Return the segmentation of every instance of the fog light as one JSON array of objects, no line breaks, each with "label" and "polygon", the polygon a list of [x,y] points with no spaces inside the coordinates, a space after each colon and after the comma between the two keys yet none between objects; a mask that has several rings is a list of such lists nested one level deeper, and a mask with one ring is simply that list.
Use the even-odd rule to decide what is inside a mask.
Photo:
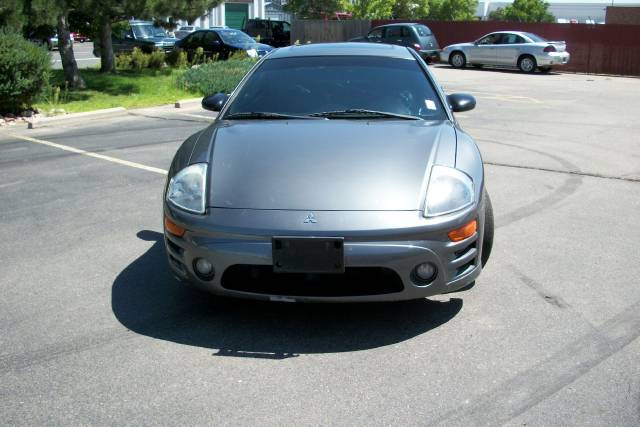
[{"label": "fog light", "polygon": [[430,282],[434,280],[437,273],[437,269],[435,265],[429,262],[425,262],[416,266],[413,271],[414,281],[418,282],[421,284],[425,284]]},{"label": "fog light", "polygon": [[215,273],[213,266],[208,260],[201,258],[194,259],[193,266],[196,274],[200,279],[205,280],[209,280],[214,277]]}]

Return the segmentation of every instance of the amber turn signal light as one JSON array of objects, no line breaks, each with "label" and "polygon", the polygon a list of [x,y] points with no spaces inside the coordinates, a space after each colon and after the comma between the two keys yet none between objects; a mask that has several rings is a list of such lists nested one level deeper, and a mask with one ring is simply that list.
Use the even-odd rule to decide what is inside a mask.
[{"label": "amber turn signal light", "polygon": [[170,233],[176,236],[181,237],[185,234],[185,229],[171,221],[168,217],[165,216],[164,223],[165,229]]},{"label": "amber turn signal light", "polygon": [[477,230],[477,220],[474,219],[461,227],[451,231],[448,234],[449,239],[454,242],[458,242],[468,238],[472,236]]}]

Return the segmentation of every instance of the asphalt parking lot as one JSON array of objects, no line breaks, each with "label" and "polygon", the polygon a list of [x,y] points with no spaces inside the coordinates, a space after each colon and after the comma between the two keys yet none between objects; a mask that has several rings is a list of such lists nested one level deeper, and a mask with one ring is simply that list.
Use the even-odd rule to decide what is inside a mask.
[{"label": "asphalt parking lot", "polygon": [[458,70],[437,66],[433,69],[448,92],[465,91],[477,96],[478,108],[457,117],[482,150],[497,226],[492,257],[473,290],[405,303],[352,305],[305,305],[216,299],[180,285],[168,274],[162,241],[161,192],[170,161],[181,140],[210,123],[210,114],[195,107],[187,109],[155,108],[81,121],[64,121],[31,130],[15,128],[0,130],[0,289],[0,411],[4,424],[158,424],[521,425],[639,425],[640,419],[640,264],[638,258],[640,196],[639,79],[566,74],[528,75],[508,71]]},{"label": "asphalt parking lot", "polygon": [[[93,55],[93,42],[87,42],[81,43],[76,41],[73,46],[75,59],[79,68],[88,68],[95,67],[100,65],[100,60]],[[59,52],[57,49],[50,52],[52,63],[52,67],[55,69],[62,69],[62,64]]]}]

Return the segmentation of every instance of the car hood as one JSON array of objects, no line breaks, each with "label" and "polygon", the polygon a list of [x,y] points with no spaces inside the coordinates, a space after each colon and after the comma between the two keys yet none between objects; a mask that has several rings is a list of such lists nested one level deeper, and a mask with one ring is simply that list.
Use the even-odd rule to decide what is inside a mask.
[{"label": "car hood", "polygon": [[251,209],[313,210],[422,210],[428,174],[433,163],[445,164],[452,163],[455,156],[455,130],[450,122],[367,120],[301,120],[281,121],[248,120],[221,122],[213,132],[209,152],[210,176],[209,207]]},{"label": "car hood", "polygon": [[146,37],[148,38],[143,38],[142,40],[150,42],[166,44],[174,44],[177,40],[176,38],[166,37]]},{"label": "car hood", "polygon": [[247,50],[252,49],[264,51],[269,51],[273,49],[273,47],[269,45],[260,43],[239,43],[237,44],[233,43],[235,44],[230,44],[228,45],[238,49]]},{"label": "car hood", "polygon": [[446,46],[445,49],[450,50],[454,49],[455,48],[462,48],[474,46],[474,43],[469,42],[467,43],[460,43]]}]

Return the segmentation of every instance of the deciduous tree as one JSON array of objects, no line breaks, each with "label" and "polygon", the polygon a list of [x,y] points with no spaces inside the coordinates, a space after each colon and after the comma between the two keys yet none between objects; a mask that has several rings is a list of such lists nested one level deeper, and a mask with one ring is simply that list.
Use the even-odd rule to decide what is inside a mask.
[{"label": "deciduous tree", "polygon": [[431,7],[429,15],[429,19],[448,21],[462,21],[475,20],[476,18],[477,7],[478,3],[477,0],[431,0]]},{"label": "deciduous tree", "polygon": [[429,0],[396,0],[393,9],[393,17],[397,19],[423,19],[428,16],[430,9],[430,4]]},{"label": "deciduous tree", "polygon": [[359,19],[382,19],[391,18],[396,0],[355,0],[350,5],[348,10],[352,13],[354,18]]},{"label": "deciduous tree", "polygon": [[295,13],[298,18],[307,19],[321,19],[331,17],[337,12],[345,12],[348,8],[345,0],[291,0],[285,5],[284,9],[289,12]]}]

